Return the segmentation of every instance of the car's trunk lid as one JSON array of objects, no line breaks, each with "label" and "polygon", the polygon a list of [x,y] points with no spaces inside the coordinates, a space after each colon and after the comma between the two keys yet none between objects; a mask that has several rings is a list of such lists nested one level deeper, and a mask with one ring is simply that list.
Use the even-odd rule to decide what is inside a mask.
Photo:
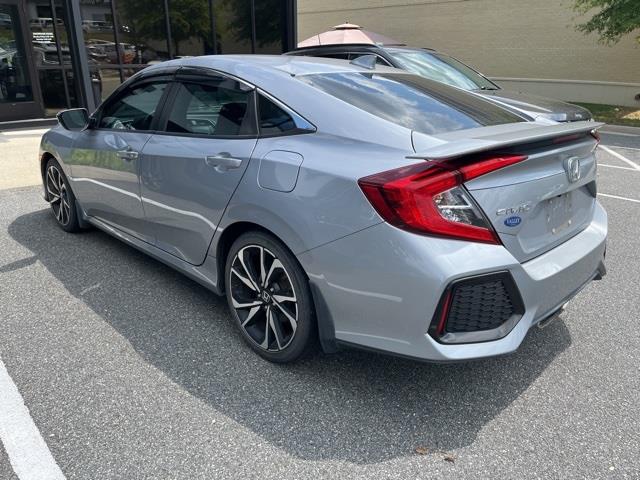
[{"label": "car's trunk lid", "polygon": [[427,148],[409,157],[436,162],[469,155],[491,155],[520,154],[528,156],[526,160],[471,180],[465,186],[495,229],[504,245],[519,261],[524,262],[562,243],[581,231],[590,223],[594,212],[596,192],[595,184],[596,162],[594,151],[596,141],[589,132],[603,124],[588,122],[577,122],[572,124],[545,126],[534,124],[515,124],[469,130],[422,139],[414,134],[414,145],[417,151],[421,146]]}]

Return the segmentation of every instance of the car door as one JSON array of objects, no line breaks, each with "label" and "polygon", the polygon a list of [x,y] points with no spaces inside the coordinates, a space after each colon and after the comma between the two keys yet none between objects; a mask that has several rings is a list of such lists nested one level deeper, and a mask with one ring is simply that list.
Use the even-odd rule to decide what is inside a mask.
[{"label": "car door", "polygon": [[86,214],[101,220],[149,243],[153,242],[153,232],[146,222],[140,195],[139,169],[140,153],[151,136],[157,117],[158,108],[169,83],[169,79],[151,79],[139,83],[135,83],[110,100],[97,112],[95,126],[80,133],[75,142],[68,162],[71,167],[73,189]]},{"label": "car door", "polygon": [[163,114],[162,125],[144,147],[141,165],[141,192],[143,205],[147,220],[153,227],[157,246],[163,250],[194,265],[203,263],[218,223],[247,166],[257,140],[254,88],[240,81],[217,73],[206,74],[187,69],[178,73]]}]

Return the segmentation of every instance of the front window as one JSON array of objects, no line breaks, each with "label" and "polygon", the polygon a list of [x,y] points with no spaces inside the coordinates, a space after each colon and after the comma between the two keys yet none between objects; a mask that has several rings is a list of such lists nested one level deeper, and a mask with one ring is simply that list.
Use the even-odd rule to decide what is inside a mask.
[{"label": "front window", "polygon": [[474,94],[461,91],[416,75],[400,73],[387,74],[346,72],[339,73],[303,75],[295,77],[310,85],[351,105],[388,121],[425,134],[430,134],[524,121],[522,118]]},{"label": "front window", "polygon": [[166,83],[151,83],[133,89],[126,92],[113,102],[110,102],[103,110],[99,124],[100,128],[116,129],[121,130],[149,130],[153,120],[157,112],[157,107],[167,85]]},{"label": "front window", "polygon": [[495,90],[499,88],[496,85],[469,67],[452,57],[438,53],[421,50],[393,49],[387,49],[388,53],[395,59],[402,69],[433,80],[467,90]]}]

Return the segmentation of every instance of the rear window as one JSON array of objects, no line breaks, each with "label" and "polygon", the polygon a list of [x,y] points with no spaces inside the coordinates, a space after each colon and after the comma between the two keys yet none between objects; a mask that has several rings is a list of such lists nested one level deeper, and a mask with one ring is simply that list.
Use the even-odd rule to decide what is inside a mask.
[{"label": "rear window", "polygon": [[521,117],[473,94],[438,83],[416,75],[401,74],[345,72],[339,73],[306,75],[295,77],[322,91],[369,113],[412,130],[427,134],[435,134],[458,130],[525,121]]}]

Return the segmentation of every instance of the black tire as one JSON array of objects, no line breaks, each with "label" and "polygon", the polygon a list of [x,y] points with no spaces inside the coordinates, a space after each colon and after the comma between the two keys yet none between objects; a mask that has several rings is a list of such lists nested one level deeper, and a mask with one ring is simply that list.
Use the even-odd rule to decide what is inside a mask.
[{"label": "black tire", "polygon": [[81,230],[78,220],[76,205],[76,198],[62,169],[57,161],[52,157],[46,164],[43,181],[45,186],[46,198],[50,205],[55,219],[60,227],[65,231],[71,233],[75,233]]},{"label": "black tire", "polygon": [[[225,273],[225,290],[230,310],[243,338],[253,350],[266,360],[277,363],[290,363],[313,350],[317,331],[314,307],[306,275],[291,252],[277,239],[271,235],[260,231],[253,231],[243,234],[234,241],[227,255]],[[270,317],[273,321],[272,325],[267,326]],[[259,269],[261,261],[264,269]]]}]

